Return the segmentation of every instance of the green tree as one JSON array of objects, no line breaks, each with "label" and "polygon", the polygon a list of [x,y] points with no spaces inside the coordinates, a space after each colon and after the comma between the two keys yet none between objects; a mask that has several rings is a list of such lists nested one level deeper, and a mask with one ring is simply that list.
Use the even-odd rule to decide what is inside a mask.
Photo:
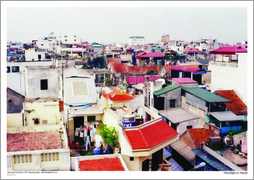
[{"label": "green tree", "polygon": [[115,128],[116,127],[107,127],[107,125],[106,124],[102,124],[101,126],[100,124],[100,134],[102,137],[104,141],[104,143],[108,144],[112,147],[116,147],[119,146],[118,137],[118,133]]}]

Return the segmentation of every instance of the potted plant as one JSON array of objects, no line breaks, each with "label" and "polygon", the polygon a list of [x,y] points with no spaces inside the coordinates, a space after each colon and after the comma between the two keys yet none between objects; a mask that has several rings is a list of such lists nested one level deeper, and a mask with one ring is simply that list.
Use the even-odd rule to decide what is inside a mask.
[{"label": "potted plant", "polygon": [[115,127],[107,127],[107,125],[106,124],[102,124],[101,126],[100,124],[100,134],[104,142],[107,146],[111,146],[114,150],[116,147],[119,148],[118,136],[118,132],[116,131]]}]

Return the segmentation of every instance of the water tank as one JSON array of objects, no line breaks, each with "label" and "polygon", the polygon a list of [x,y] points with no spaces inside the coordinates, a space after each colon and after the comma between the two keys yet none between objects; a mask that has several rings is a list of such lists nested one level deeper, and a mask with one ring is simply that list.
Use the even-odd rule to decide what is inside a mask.
[{"label": "water tank", "polygon": [[122,117],[122,123],[123,127],[131,127],[135,126],[136,115],[134,114],[124,114]]}]

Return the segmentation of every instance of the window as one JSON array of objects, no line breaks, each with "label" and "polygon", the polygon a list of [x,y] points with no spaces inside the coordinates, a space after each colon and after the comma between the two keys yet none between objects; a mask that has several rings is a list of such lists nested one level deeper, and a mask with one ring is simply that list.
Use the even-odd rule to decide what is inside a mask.
[{"label": "window", "polygon": [[67,39],[64,40],[67,41]]},{"label": "window", "polygon": [[41,79],[40,82],[41,90],[47,90],[48,88],[48,80],[46,79]]},{"label": "window", "polygon": [[39,61],[41,59],[41,55],[39,53],[38,57]]},{"label": "window", "polygon": [[79,81],[77,82],[72,82],[73,86],[73,90],[74,96],[84,96],[88,95],[88,90],[86,82]]},{"label": "window", "polygon": [[134,157],[130,157],[130,161],[134,161]]},{"label": "window", "polygon": [[170,100],[170,108],[175,108],[175,104],[176,100]]},{"label": "window", "polygon": [[18,72],[19,72],[19,66],[12,66],[12,72],[15,72],[13,73]]},{"label": "window", "polygon": [[95,121],[96,120],[95,116],[87,116],[87,120],[88,122]]},{"label": "window", "polygon": [[190,126],[186,126],[187,129],[192,129],[192,125],[188,125]]},{"label": "window", "polygon": [[63,36],[66,38],[67,38],[67,36]]},{"label": "window", "polygon": [[10,66],[7,66],[7,73],[10,73]]}]

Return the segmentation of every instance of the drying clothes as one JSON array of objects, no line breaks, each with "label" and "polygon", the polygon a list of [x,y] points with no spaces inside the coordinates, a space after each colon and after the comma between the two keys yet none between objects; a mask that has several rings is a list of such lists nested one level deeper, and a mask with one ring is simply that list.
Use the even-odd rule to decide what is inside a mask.
[{"label": "drying clothes", "polygon": [[241,142],[242,140],[241,150],[243,153],[247,153],[247,148],[248,150],[247,145],[247,139],[242,139]]},{"label": "drying clothes", "polygon": [[91,147],[90,141],[90,137],[88,136],[87,135],[86,144],[86,151],[88,151]]}]

